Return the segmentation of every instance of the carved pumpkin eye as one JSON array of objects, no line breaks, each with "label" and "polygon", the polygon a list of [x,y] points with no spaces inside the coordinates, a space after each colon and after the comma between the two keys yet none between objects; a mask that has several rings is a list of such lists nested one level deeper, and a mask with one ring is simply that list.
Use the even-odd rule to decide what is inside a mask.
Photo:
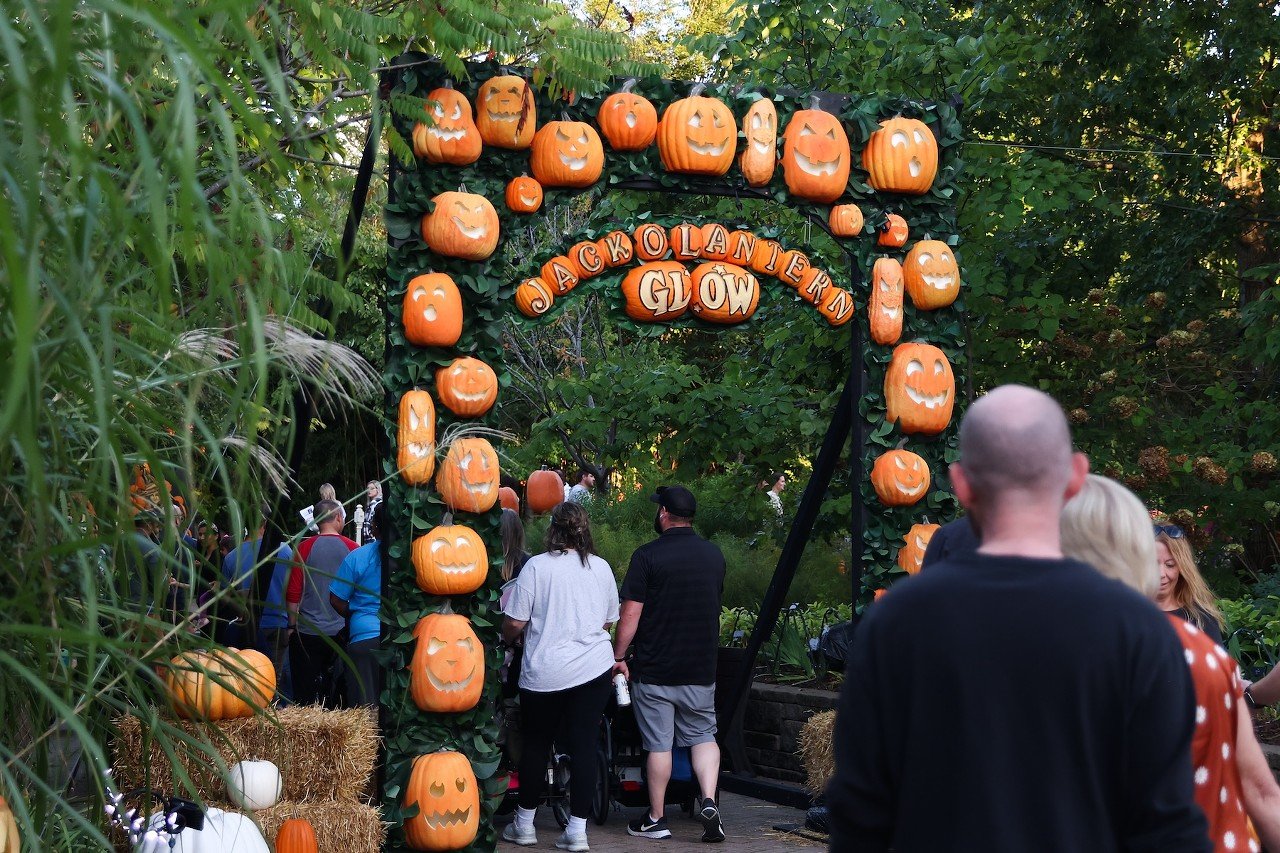
[{"label": "carved pumpkin eye", "polygon": [[911,376],[924,371],[924,366],[919,360],[911,359],[906,368],[906,375]]},{"label": "carved pumpkin eye", "polygon": [[904,131],[894,131],[891,136],[890,142],[892,147],[906,147],[909,143],[909,139]]},{"label": "carved pumpkin eye", "polygon": [[945,366],[941,360],[935,360],[934,368],[934,372],[935,376],[943,375],[945,371]]},{"label": "carved pumpkin eye", "polygon": [[452,120],[456,121],[461,119],[462,115],[461,104],[455,104],[451,117]]},{"label": "carved pumpkin eye", "polygon": [[434,655],[449,644],[432,636],[429,641],[427,651],[429,655]]},{"label": "carved pumpkin eye", "polygon": [[480,204],[472,209],[472,213],[477,214],[475,215],[480,215],[484,213],[484,204]]},{"label": "carved pumpkin eye", "polygon": [[924,143],[924,139],[920,131],[916,130],[913,133],[914,141],[918,144]]},{"label": "carved pumpkin eye", "polygon": [[[415,302],[423,298],[426,294],[426,290],[422,287],[418,287],[414,289],[413,298]],[[442,291],[437,291],[437,295],[442,295]]]},{"label": "carved pumpkin eye", "polygon": [[800,137],[805,137],[810,136],[815,134],[811,127],[806,124],[801,128],[800,133]]},{"label": "carved pumpkin eye", "polygon": [[433,107],[432,111],[434,115],[437,119],[443,119],[445,114],[442,106],[438,103]]},{"label": "carved pumpkin eye", "polygon": [[436,539],[432,540],[430,549],[433,554],[446,547],[448,543],[445,539]]},{"label": "carved pumpkin eye", "polygon": [[463,537],[458,537],[455,541],[455,545],[459,548],[464,548],[470,545],[469,540]]},{"label": "carved pumpkin eye", "polygon": [[438,298],[442,298],[447,294],[443,288],[438,287],[433,290],[433,295]]},{"label": "carved pumpkin eye", "polygon": [[836,137],[835,133],[833,129],[829,129],[826,131],[826,135],[830,140],[835,141]]},{"label": "carved pumpkin eye", "polygon": [[468,653],[472,652],[473,648],[472,641],[468,636],[457,640],[457,645],[462,648]]},{"label": "carved pumpkin eye", "polygon": [[471,211],[463,201],[459,200],[455,202],[455,206],[461,213],[465,214],[471,212]]},{"label": "carved pumpkin eye", "polygon": [[700,111],[695,110],[693,114],[688,121],[688,125],[697,128],[702,128],[702,116]]},{"label": "carved pumpkin eye", "polygon": [[951,258],[949,254],[944,252],[940,256],[941,262],[946,263],[951,263]]},{"label": "carved pumpkin eye", "polygon": [[445,793],[445,789],[444,785],[438,782],[432,782],[429,787],[429,791],[433,797],[443,797]]},{"label": "carved pumpkin eye", "polygon": [[578,144],[585,146],[588,142],[587,134],[584,131],[580,136],[578,140]]},{"label": "carved pumpkin eye", "polygon": [[520,95],[520,87],[514,85],[509,88],[508,92],[513,95]]},{"label": "carved pumpkin eye", "polygon": [[921,253],[918,260],[919,265],[924,266],[932,262],[932,255],[926,252],[927,253]]},{"label": "carved pumpkin eye", "polygon": [[466,789],[466,784],[465,780],[459,777],[455,779],[455,783],[456,787],[459,792],[464,792]]},{"label": "carved pumpkin eye", "polygon": [[760,130],[763,124],[762,119],[759,113],[756,113],[751,116],[751,126],[753,130]]},{"label": "carved pumpkin eye", "polygon": [[886,280],[881,279],[879,283],[879,287],[882,293],[888,293],[891,289],[889,284]]},{"label": "carved pumpkin eye", "polygon": [[902,470],[906,470],[906,466],[900,457],[895,456],[894,461],[897,467]]},{"label": "carved pumpkin eye", "polygon": [[718,113],[713,112],[712,117],[713,125],[717,128],[723,127],[723,122]]},{"label": "carved pumpkin eye", "polygon": [[558,127],[556,129],[556,137],[561,141],[566,142],[570,141],[571,137],[566,134]]}]

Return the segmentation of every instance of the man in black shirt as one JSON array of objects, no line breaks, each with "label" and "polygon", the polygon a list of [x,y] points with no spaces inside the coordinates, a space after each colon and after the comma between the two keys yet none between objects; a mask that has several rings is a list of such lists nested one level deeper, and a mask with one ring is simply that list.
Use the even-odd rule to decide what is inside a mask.
[{"label": "man in black shirt", "polygon": [[[703,842],[720,842],[725,838],[715,798],[719,767],[714,700],[720,609],[726,566],[719,547],[697,535],[690,524],[697,507],[693,493],[681,486],[660,487],[650,499],[659,504],[655,525],[659,538],[636,549],[620,591],[622,603],[615,639],[615,670],[630,677],[633,707],[648,757],[646,765],[650,813],[629,823],[628,832],[635,837],[670,838],[664,815],[665,792],[671,773],[673,745],[691,748],[691,762],[703,795],[696,814],[704,826]],[[624,658],[634,639],[634,653],[629,665]]]},{"label": "man in black shirt", "polygon": [[842,691],[835,733],[835,774],[828,790],[832,851],[1055,853],[1210,851],[1206,820],[1194,801],[1190,748],[1196,702],[1180,644],[1165,617],[1138,594],[1061,554],[1058,521],[1063,504],[1082,487],[1089,466],[1082,454],[1072,454],[1067,421],[1053,399],[1031,388],[1004,385],[973,404],[960,428],[960,460],[950,468],[955,492],[982,533],[978,551],[949,557],[918,576],[899,581],[890,595],[870,607],[858,628]]}]

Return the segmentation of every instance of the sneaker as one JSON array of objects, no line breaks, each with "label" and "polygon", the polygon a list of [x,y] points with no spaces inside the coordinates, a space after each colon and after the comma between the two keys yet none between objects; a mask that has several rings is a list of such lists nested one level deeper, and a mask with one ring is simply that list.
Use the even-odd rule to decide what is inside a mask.
[{"label": "sneaker", "polygon": [[521,829],[514,820],[504,828],[501,836],[503,840],[522,846],[532,846],[537,844],[536,831],[532,826],[526,829]]},{"label": "sneaker", "polygon": [[644,816],[628,823],[627,831],[630,836],[643,837],[653,839],[663,839],[672,837],[664,817],[653,820],[647,812]]},{"label": "sneaker", "polygon": [[587,853],[590,848],[585,834],[573,836],[566,830],[555,843],[556,848],[574,853]]},{"label": "sneaker", "polygon": [[725,835],[717,806],[713,798],[702,799],[701,806],[695,817],[703,824],[704,830],[702,841],[709,843],[719,843],[725,840]]}]

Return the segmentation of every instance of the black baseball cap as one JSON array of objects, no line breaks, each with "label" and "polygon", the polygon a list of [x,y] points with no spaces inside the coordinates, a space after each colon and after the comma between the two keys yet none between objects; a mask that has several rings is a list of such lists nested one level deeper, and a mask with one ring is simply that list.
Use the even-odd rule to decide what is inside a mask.
[{"label": "black baseball cap", "polygon": [[686,488],[679,485],[673,486],[661,486],[657,488],[656,493],[650,496],[650,500],[667,509],[671,514],[685,518],[690,518],[694,516],[696,511],[696,500],[693,494]]}]

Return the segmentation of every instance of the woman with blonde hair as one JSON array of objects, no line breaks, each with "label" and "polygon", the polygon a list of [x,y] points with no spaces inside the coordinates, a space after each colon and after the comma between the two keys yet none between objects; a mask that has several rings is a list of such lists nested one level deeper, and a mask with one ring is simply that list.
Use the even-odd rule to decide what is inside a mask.
[{"label": "woman with blonde hair", "polygon": [[[1196,724],[1191,745],[1195,799],[1207,817],[1214,851],[1258,851],[1258,834],[1269,849],[1280,849],[1280,791],[1257,742],[1243,694],[1243,685],[1236,663],[1207,634],[1171,611],[1167,615],[1183,646],[1195,692]],[[1062,548],[1065,555],[1092,564],[1100,572],[1144,593],[1159,605],[1164,571],[1156,566],[1157,538],[1152,536],[1149,515],[1143,503],[1123,485],[1104,477],[1090,475],[1080,493],[1066,504],[1061,518]]]},{"label": "woman with blonde hair", "polygon": [[1222,618],[1211,591],[1199,571],[1189,543],[1182,529],[1174,524],[1155,524],[1156,561],[1160,572],[1160,584],[1155,600],[1160,609],[1174,614],[1191,623],[1211,637],[1218,644],[1223,644]]}]

